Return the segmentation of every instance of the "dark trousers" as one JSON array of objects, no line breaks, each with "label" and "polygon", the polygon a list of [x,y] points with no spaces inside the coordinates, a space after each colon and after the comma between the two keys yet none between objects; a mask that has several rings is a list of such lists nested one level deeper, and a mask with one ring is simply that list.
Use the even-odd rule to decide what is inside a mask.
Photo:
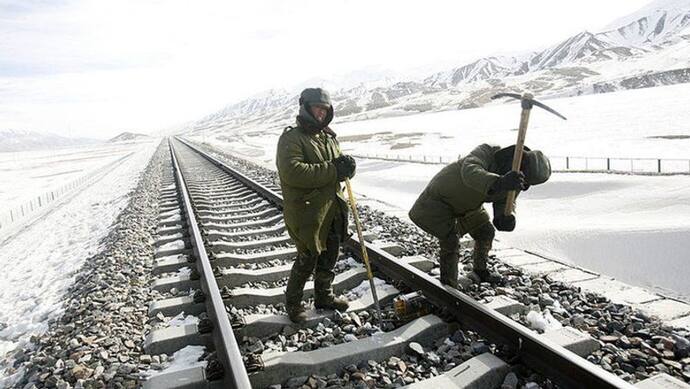
[{"label": "dark trousers", "polygon": [[295,306],[299,305],[303,297],[304,286],[311,275],[314,274],[314,296],[316,301],[326,301],[333,297],[332,285],[335,275],[333,269],[338,258],[341,236],[336,230],[336,220],[330,227],[326,242],[326,250],[317,255],[312,254],[308,251],[304,252],[299,252],[292,267],[289,278],[286,291],[286,306]]},{"label": "dark trousers", "polygon": [[[458,278],[459,242],[460,236],[456,226],[447,237],[443,239],[439,239],[440,251],[439,259],[441,272],[440,279],[443,284],[449,285],[457,288]],[[470,236],[474,239],[474,250],[472,256],[474,270],[486,270],[488,254],[491,249],[493,240],[495,236],[495,230],[493,226],[490,222],[486,222],[478,227],[469,231]]]}]

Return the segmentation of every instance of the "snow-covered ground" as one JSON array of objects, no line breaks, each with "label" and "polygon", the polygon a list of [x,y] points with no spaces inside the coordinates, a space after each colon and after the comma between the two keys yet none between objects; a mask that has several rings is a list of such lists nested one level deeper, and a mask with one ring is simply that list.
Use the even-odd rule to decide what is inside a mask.
[{"label": "snow-covered ground", "polygon": [[[98,167],[126,153],[135,152],[96,183],[84,189],[63,205],[53,210],[0,247],[0,266],[4,270],[0,275],[0,355],[29,340],[30,336],[46,331],[48,320],[57,317],[61,311],[61,297],[73,282],[76,273],[86,259],[100,251],[100,241],[107,235],[117,216],[127,204],[129,192],[135,188],[140,174],[148,163],[159,142],[153,141],[125,147],[119,146],[96,151],[90,148],[65,154],[60,150],[60,157],[50,157],[50,152],[32,153],[33,158],[24,158],[18,166],[33,166],[46,172],[66,172],[79,171],[83,173],[93,168],[93,160]],[[3,174],[13,177],[10,182],[24,182],[36,190],[43,190],[44,184],[21,177],[29,174],[39,181],[47,179],[34,177],[44,175],[29,168],[13,169],[13,175],[4,170]],[[73,178],[75,173],[69,173]]]},{"label": "snow-covered ground", "polygon": [[122,157],[139,148],[138,144],[113,143],[96,145],[33,151],[9,152],[0,153],[0,182],[9,184],[0,185],[0,212],[8,210],[33,197],[61,186],[85,175]]},{"label": "snow-covered ground", "polygon": [[[690,84],[679,85],[548,100],[543,101],[569,119],[564,121],[541,109],[536,108],[532,110],[526,144],[531,147],[544,150],[550,155],[604,157],[690,158],[690,112],[687,108],[687,103],[690,99]],[[484,108],[417,115],[413,116],[344,123],[334,125],[336,132],[345,139],[343,147],[361,152],[386,152],[407,155],[441,154],[446,155],[466,154],[479,143],[515,144],[516,132],[510,130],[518,127],[520,111],[518,102],[507,104],[496,104]],[[379,135],[367,141],[347,142],[352,136],[377,134],[390,130],[391,135]],[[687,139],[649,139],[650,136],[687,136]]]},{"label": "snow-covered ground", "polygon": [[[690,110],[686,109],[690,97],[690,83],[669,86],[565,98],[549,99],[544,102],[568,118],[564,121],[541,109],[535,108],[531,115],[527,139],[527,146],[544,150],[551,156],[571,156],[645,158],[673,158],[690,159]],[[454,156],[467,153],[479,143],[509,144],[515,142],[520,113],[519,102],[509,103],[496,103],[482,108],[421,114],[399,117],[340,123],[336,120],[332,127],[339,135],[344,149],[361,153],[383,153],[418,156],[427,155]],[[278,133],[260,132],[252,128],[245,133],[221,134],[232,137],[232,142],[217,140],[211,136],[196,136],[191,139],[220,145],[240,154],[273,166]],[[658,136],[686,137],[679,139],[649,138]]]},{"label": "snow-covered ground", "polygon": [[[636,285],[663,289],[690,299],[690,267],[684,265],[690,251],[690,243],[686,238],[690,232],[690,176],[657,177],[567,173],[554,175],[547,184],[532,189],[520,197],[518,208],[518,229],[510,234],[500,233],[498,238],[511,245],[577,264]],[[690,159],[690,111],[686,108],[690,97],[690,83],[671,86],[548,100],[544,102],[568,117],[566,122],[540,109],[533,109],[526,144],[553,156],[570,156]],[[484,108],[332,124],[346,153],[381,154],[463,156],[480,143],[513,144],[520,112],[518,104],[493,104]],[[357,193],[388,203],[397,215],[404,216],[427,182],[442,166],[359,159],[353,186]],[[207,135],[191,138],[213,144],[273,169],[277,137],[252,130],[234,135],[232,142],[219,141]],[[652,138],[669,135],[672,139]]]},{"label": "snow-covered ground", "polygon": [[[509,233],[498,233],[497,238],[508,245],[536,252],[557,259],[567,261],[620,279],[629,283],[663,291],[690,300],[690,269],[687,265],[690,251],[690,242],[687,238],[690,233],[690,176],[633,176],[602,174],[556,173],[546,184],[534,187],[520,196],[518,202],[516,231]],[[359,159],[357,176],[352,180],[355,191],[393,206],[397,216],[405,217],[418,195],[441,166],[403,163]],[[487,208],[491,213],[491,206],[487,203]]]}]

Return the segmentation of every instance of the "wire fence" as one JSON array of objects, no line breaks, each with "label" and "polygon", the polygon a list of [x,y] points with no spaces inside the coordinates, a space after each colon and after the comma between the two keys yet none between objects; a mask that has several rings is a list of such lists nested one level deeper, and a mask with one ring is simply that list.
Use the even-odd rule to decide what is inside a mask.
[{"label": "wire fence", "polygon": [[[601,172],[643,174],[690,174],[690,159],[633,158],[601,157],[553,156],[549,156],[553,171],[562,172]],[[447,164],[457,160],[460,156],[438,155],[421,155],[386,153],[355,153],[353,157],[400,162],[406,162],[428,164]]]},{"label": "wire fence", "polygon": [[42,194],[20,204],[11,209],[0,212],[0,229],[3,233],[11,227],[15,227],[28,221],[30,217],[39,215],[39,211],[46,210],[48,206],[70,194],[74,193],[78,189],[84,187],[98,179],[113,167],[123,161],[135,153],[132,152],[86,175],[64,185]]}]

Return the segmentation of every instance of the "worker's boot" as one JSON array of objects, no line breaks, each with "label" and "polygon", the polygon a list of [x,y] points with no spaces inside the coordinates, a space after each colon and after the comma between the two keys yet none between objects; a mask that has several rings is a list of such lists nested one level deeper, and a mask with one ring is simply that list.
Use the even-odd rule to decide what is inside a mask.
[{"label": "worker's boot", "polygon": [[318,309],[337,310],[341,312],[345,312],[349,307],[349,302],[345,299],[336,297],[332,294],[327,295],[321,295],[314,300],[315,308]]},{"label": "worker's boot", "polygon": [[475,241],[472,255],[473,267],[473,271],[467,276],[476,283],[487,282],[494,284],[502,283],[503,279],[501,275],[495,272],[492,272],[487,269],[487,264],[489,252],[491,250],[493,239],[495,235],[495,229],[490,223],[486,223],[470,233]]},{"label": "worker's boot", "polygon": [[440,269],[440,282],[445,285],[458,289],[458,271],[459,249],[459,241],[456,234],[452,234],[449,238],[445,239],[439,241],[440,245],[440,253],[439,257]]},{"label": "worker's boot", "polygon": [[289,318],[292,322],[298,324],[302,324],[306,322],[307,316],[306,312],[300,301],[300,304],[294,305],[286,306],[286,310]]},{"label": "worker's boot", "polygon": [[487,270],[488,269],[477,269],[479,270],[474,270],[468,274],[468,277],[476,283],[480,283],[485,282],[493,284],[502,284],[503,280],[502,276],[499,273]]},{"label": "worker's boot", "polygon": [[298,323],[303,323],[307,318],[304,307],[302,305],[303,289],[312,271],[315,258],[302,254],[298,254],[291,270],[285,293],[286,299],[286,310],[291,321]]},{"label": "worker's boot", "polygon": [[332,289],[332,285],[335,275],[333,269],[339,254],[339,236],[331,232],[327,239],[327,250],[321,253],[317,261],[314,279],[314,302],[315,308],[320,309],[337,310],[343,312],[349,308],[349,301],[335,296]]}]

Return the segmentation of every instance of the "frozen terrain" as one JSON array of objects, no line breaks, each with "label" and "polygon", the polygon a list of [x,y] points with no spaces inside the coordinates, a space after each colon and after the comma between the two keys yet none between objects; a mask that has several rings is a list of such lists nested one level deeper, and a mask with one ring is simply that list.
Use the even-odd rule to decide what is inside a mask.
[{"label": "frozen terrain", "polygon": [[[684,265],[690,251],[690,244],[684,237],[690,233],[690,176],[684,175],[662,177],[568,173],[554,175],[547,184],[531,189],[521,197],[518,206],[518,229],[511,234],[499,234],[499,238],[513,246],[577,264],[641,286],[658,288],[690,298],[690,268]],[[550,156],[690,158],[690,111],[685,107],[690,98],[690,84],[566,98],[551,99],[545,102],[569,118],[566,122],[538,109],[533,112],[527,137],[527,145],[544,150]],[[483,108],[333,124],[345,152],[362,154],[443,155],[450,157],[465,154],[480,143],[510,144],[515,142],[519,105],[497,104]],[[359,159],[353,186],[359,194],[388,203],[384,207],[403,217],[427,182],[442,166]],[[220,140],[208,134],[191,138],[197,141],[205,141],[274,169],[275,147],[278,135],[248,131],[234,137],[230,133]]]},{"label": "frozen terrain", "polygon": [[[671,158],[690,159],[690,110],[686,109],[690,97],[690,84],[678,85],[566,98],[549,99],[544,102],[568,118],[564,121],[536,107],[531,115],[527,141],[527,146],[544,150],[549,156],[574,156],[640,158]],[[337,119],[331,127],[338,133],[341,145],[346,151],[369,154],[384,154],[408,156],[441,155],[449,158],[467,153],[480,143],[510,144],[515,142],[520,111],[519,103],[506,102],[475,109],[420,114],[402,117],[338,123]],[[241,155],[269,166],[274,165],[275,149],[280,131],[240,131],[229,133],[197,135],[191,138],[199,141],[222,145]]]},{"label": "frozen terrain", "polygon": [[10,209],[24,201],[72,181],[104,166],[122,157],[139,148],[139,144],[124,144],[115,143],[111,144],[82,146],[66,148],[0,153],[0,182],[7,184],[0,185],[0,212]]},{"label": "frozen terrain", "polygon": [[[108,233],[117,216],[127,204],[130,191],[135,188],[138,178],[158,145],[158,141],[137,144],[126,147],[114,146],[107,148],[88,149],[55,152],[19,153],[16,158],[9,158],[13,171],[5,168],[3,182],[18,182],[13,188],[26,185],[34,191],[45,191],[45,178],[35,177],[62,172],[72,178],[126,153],[135,152],[96,183],[83,189],[66,203],[52,211],[0,247],[0,265],[3,269],[0,279],[0,355],[29,340],[30,336],[45,331],[49,320],[58,317],[61,312],[61,297],[73,282],[73,278],[85,260],[100,251],[99,243]],[[16,193],[6,191],[5,196],[17,197],[30,193],[28,189],[24,188]]]},{"label": "frozen terrain", "polygon": [[[622,280],[628,283],[654,289],[679,297],[690,299],[690,285],[687,281],[690,274],[687,262],[690,243],[686,238],[690,232],[690,176],[635,176],[602,174],[556,173],[546,184],[532,188],[518,197],[517,230],[510,233],[498,233],[497,238],[508,245],[532,251],[553,258],[570,262]],[[353,182],[354,189],[361,194],[385,203],[384,207],[398,216],[405,217],[418,195],[441,166],[403,163],[359,159],[358,172]]]}]

